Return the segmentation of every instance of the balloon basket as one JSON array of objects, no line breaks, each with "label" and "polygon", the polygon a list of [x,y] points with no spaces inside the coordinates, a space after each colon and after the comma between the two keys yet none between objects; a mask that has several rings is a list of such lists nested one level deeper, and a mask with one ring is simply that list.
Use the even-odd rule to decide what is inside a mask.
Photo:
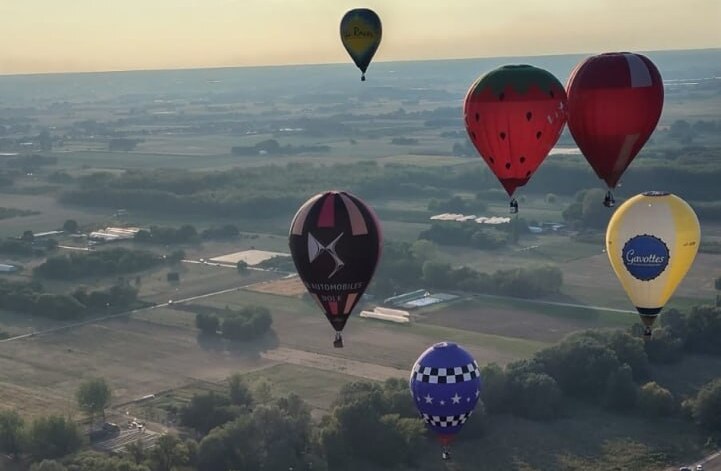
[{"label": "balloon basket", "polygon": [[361,81],[366,81],[366,78],[364,74],[361,76]]},{"label": "balloon basket", "polygon": [[451,459],[450,448],[448,447],[443,447],[442,452],[442,459],[445,461],[447,461]]},{"label": "balloon basket", "polygon": [[333,343],[334,348],[343,348],[343,340],[341,335],[339,332],[337,333]]},{"label": "balloon basket", "polygon": [[615,206],[615,200],[611,192],[612,191],[608,191],[604,199],[603,205],[608,208],[611,208]]},{"label": "balloon basket", "polygon": [[511,200],[509,204],[510,210],[508,211],[512,214],[517,214],[518,212],[518,203],[516,199],[515,198]]}]

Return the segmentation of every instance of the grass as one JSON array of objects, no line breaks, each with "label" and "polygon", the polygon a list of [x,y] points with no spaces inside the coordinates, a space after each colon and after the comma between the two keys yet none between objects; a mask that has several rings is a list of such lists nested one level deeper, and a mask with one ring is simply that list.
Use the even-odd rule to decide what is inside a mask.
[{"label": "grass", "polygon": [[591,309],[580,308],[539,303],[532,299],[512,298],[498,298],[481,295],[477,296],[483,300],[481,305],[486,306],[491,305],[495,306],[521,310],[555,318],[586,322],[589,323],[589,328],[594,327],[598,328],[613,327],[626,327],[631,325],[637,320],[635,315],[631,313],[623,313]]},{"label": "grass", "polygon": [[[525,339],[516,338],[492,335],[469,331],[449,328],[441,326],[418,323],[414,323],[408,329],[413,333],[427,337],[432,341],[452,341],[461,344],[473,345],[496,350],[519,357],[529,357],[538,351],[548,346],[548,344]],[[401,326],[389,325],[390,328],[404,328]]]},{"label": "grass", "polygon": [[204,300],[201,304],[218,308],[223,308],[227,305],[232,309],[239,309],[249,306],[263,306],[269,309],[272,313],[275,311],[280,311],[285,313],[318,315],[318,307],[314,303],[296,298],[292,297],[275,295],[245,290],[227,293]]},{"label": "grass", "polygon": [[269,383],[274,397],[281,397],[292,393],[300,396],[314,409],[326,412],[330,411],[330,405],[335,399],[342,386],[359,379],[353,376],[307,367],[288,364],[281,364],[252,372],[242,375],[251,387],[263,380]]}]

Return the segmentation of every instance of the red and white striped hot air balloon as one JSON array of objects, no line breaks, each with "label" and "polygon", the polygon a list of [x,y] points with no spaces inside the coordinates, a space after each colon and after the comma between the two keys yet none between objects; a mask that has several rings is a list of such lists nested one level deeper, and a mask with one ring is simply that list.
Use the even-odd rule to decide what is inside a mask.
[{"label": "red and white striped hot air balloon", "polygon": [[568,127],[579,148],[598,176],[605,181],[609,189],[605,204],[612,207],[613,200],[610,190],[616,187],[621,176],[648,140],[655,129],[663,109],[664,91],[661,75],[651,60],[640,54],[624,52],[599,54],[586,59],[576,66],[567,83],[568,105]]}]

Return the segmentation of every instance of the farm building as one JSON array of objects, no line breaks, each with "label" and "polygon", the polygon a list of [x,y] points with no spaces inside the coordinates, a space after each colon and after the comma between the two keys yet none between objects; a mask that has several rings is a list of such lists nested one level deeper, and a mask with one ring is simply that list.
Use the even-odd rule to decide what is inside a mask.
[{"label": "farm building", "polygon": [[449,301],[458,298],[458,296],[444,293],[437,293],[431,294],[429,291],[422,289],[385,299],[383,304],[406,309],[412,309]]},{"label": "farm building", "polygon": [[34,234],[34,238],[37,239],[47,238],[64,234],[64,231],[60,230],[55,230],[57,231],[52,231],[37,233]]},{"label": "farm building", "polygon": [[398,323],[410,323],[410,312],[399,310],[380,307],[376,307],[373,311],[362,310],[359,317],[378,319]]},{"label": "farm building", "polygon": [[6,264],[0,264],[0,273],[12,273],[17,271],[19,269],[15,266]]},{"label": "farm building", "polygon": [[132,240],[140,230],[140,228],[132,227],[125,228],[111,227],[106,228],[98,231],[92,232],[88,235],[88,239],[96,241],[110,242],[120,240]]}]

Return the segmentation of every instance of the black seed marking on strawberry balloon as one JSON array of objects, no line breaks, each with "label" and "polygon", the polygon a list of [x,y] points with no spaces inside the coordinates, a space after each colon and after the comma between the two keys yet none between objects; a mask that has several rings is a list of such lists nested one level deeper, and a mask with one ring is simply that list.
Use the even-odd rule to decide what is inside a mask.
[{"label": "black seed marking on strawberry balloon", "polygon": [[478,122],[479,122],[480,118],[479,113],[476,112],[475,115],[475,121]]},{"label": "black seed marking on strawberry balloon", "polygon": [[494,159],[493,157],[489,157],[489,161],[493,164],[494,163]]},{"label": "black seed marking on strawberry balloon", "polygon": [[531,113],[530,111],[526,113],[526,117],[527,121],[530,121],[532,118],[532,111]]},{"label": "black seed marking on strawberry balloon", "polygon": [[510,169],[511,165],[510,161],[509,163],[506,163],[505,166],[506,169]]},{"label": "black seed marking on strawberry balloon", "polygon": [[498,96],[500,101],[503,101],[505,97],[505,95],[502,91]]},{"label": "black seed marking on strawberry balloon", "polygon": [[531,173],[531,171],[527,171],[526,176],[526,177],[530,177]]},{"label": "black seed marking on strawberry balloon", "polygon": [[549,93],[550,97],[553,98],[555,97],[553,90],[550,90]]},{"label": "black seed marking on strawberry balloon", "polygon": [[524,163],[526,159],[525,156],[521,156],[519,160],[520,160],[521,163]]},{"label": "black seed marking on strawberry balloon", "polygon": [[471,134],[472,140],[476,141],[474,140],[476,140],[476,136],[475,132],[472,131]]},{"label": "black seed marking on strawberry balloon", "polygon": [[502,140],[505,140],[506,136],[506,133],[501,131],[499,135]]},{"label": "black seed marking on strawberry balloon", "polygon": [[536,138],[539,139],[541,138],[542,134],[541,130],[540,132],[539,130],[536,134]]}]

